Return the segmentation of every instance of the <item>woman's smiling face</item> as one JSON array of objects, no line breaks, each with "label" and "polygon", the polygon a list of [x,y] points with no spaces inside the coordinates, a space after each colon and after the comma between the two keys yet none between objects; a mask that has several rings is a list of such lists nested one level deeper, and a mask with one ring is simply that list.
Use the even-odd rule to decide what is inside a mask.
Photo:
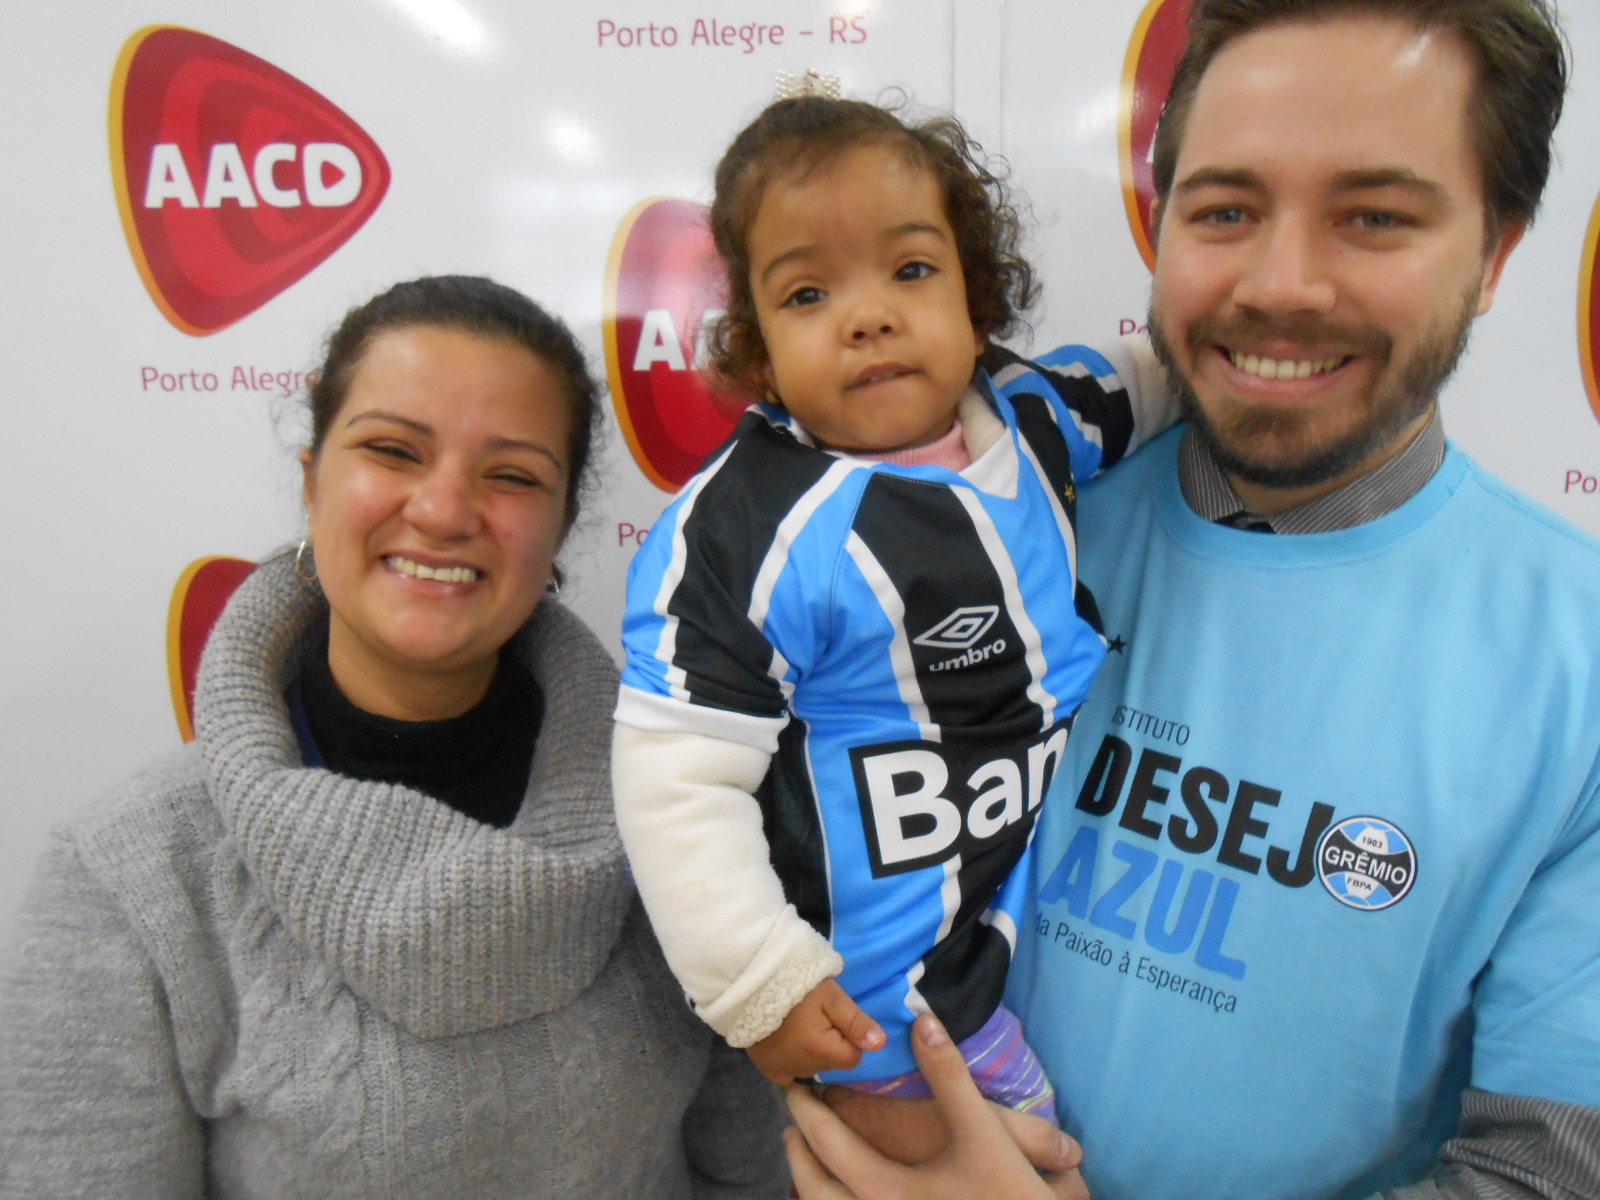
[{"label": "woman's smiling face", "polygon": [[329,658],[335,679],[352,702],[375,713],[412,720],[457,715],[439,708],[439,696],[456,697],[443,706],[463,711],[482,696],[494,674],[499,650],[532,613],[546,587],[564,531],[572,414],[560,378],[544,361],[519,344],[442,328],[415,325],[379,333],[365,351],[318,455],[303,454],[304,488],[317,573],[331,608]]}]

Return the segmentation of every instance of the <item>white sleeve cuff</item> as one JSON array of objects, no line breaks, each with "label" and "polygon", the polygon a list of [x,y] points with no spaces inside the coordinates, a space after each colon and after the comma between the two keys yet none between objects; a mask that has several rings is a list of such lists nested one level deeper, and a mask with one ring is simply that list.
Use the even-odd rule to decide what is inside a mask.
[{"label": "white sleeve cuff", "polygon": [[843,971],[843,959],[831,944],[800,918],[791,905],[787,912],[788,919],[774,929],[774,937],[736,983],[712,1004],[696,1008],[703,1020],[736,1047],[745,1048],[775,1033],[789,1013],[817,985]]}]

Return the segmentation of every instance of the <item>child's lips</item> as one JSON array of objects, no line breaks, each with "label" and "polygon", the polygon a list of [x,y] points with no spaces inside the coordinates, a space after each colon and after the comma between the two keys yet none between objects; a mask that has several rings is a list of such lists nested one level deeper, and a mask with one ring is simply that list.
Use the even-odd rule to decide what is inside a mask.
[{"label": "child's lips", "polygon": [[851,389],[867,387],[901,378],[916,373],[915,369],[902,363],[890,362],[871,365],[860,372],[847,387]]}]

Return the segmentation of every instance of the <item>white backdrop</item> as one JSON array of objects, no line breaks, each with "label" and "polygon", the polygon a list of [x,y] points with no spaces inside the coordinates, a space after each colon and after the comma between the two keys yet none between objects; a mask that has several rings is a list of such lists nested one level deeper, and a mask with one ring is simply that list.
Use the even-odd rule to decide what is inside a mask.
[{"label": "white backdrop", "polygon": [[[1119,130],[1125,63],[1147,0],[747,0],[722,12],[684,0],[563,5],[506,0],[284,0],[268,5],[180,0],[77,0],[73,4],[0,7],[0,150],[7,164],[0,235],[0,371],[8,449],[0,490],[11,524],[12,580],[1,626],[4,782],[0,790],[0,936],[4,935],[49,828],[179,741],[167,684],[166,615],[173,585],[188,562],[211,553],[253,558],[301,534],[295,454],[304,430],[293,386],[260,386],[261,377],[305,371],[341,312],[394,280],[428,272],[487,272],[563,314],[605,371],[608,317],[627,263],[629,215],[652,196],[707,202],[710,170],[730,136],[772,96],[775,72],[836,71],[849,95],[872,98],[897,85],[926,107],[953,107],[991,150],[1005,154],[1034,205],[1036,258],[1047,287],[1033,342],[1101,341],[1143,321],[1149,278],[1126,216]],[[305,276],[222,330],[198,337],[175,326],[147,288],[119,213],[114,163],[121,132],[107,132],[120,53],[148,26],[187,26],[266,61],[349,115],[387,160],[389,187],[364,224]],[[1449,433],[1504,477],[1594,533],[1600,533],[1600,422],[1585,390],[1579,326],[1587,235],[1600,186],[1600,104],[1592,82],[1600,56],[1600,10],[1562,0],[1577,65],[1555,177],[1541,221],[1518,253],[1445,405]],[[616,423],[599,465],[606,486],[565,550],[569,601],[614,645],[626,562],[668,498],[640,469]],[[301,187],[307,142],[297,159],[253,176],[261,221],[304,215],[266,199]],[[677,351],[690,360],[703,296],[672,314],[677,345],[647,328],[658,383]],[[200,111],[198,126],[213,146],[271,140],[238,113]],[[254,149],[244,150],[239,173],[211,165],[219,221],[250,191]],[[609,341],[616,371],[639,363],[637,325],[621,321]],[[188,163],[202,209],[209,178],[204,157]]]}]

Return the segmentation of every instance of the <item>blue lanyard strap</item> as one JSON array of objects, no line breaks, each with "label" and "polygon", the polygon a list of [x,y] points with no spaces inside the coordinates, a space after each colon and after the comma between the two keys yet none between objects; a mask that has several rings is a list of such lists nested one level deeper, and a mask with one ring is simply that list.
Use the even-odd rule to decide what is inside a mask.
[{"label": "blue lanyard strap", "polygon": [[305,767],[324,769],[326,765],[313,735],[303,701],[300,680],[297,676],[287,687],[285,698],[288,705],[291,722],[295,731]]}]

